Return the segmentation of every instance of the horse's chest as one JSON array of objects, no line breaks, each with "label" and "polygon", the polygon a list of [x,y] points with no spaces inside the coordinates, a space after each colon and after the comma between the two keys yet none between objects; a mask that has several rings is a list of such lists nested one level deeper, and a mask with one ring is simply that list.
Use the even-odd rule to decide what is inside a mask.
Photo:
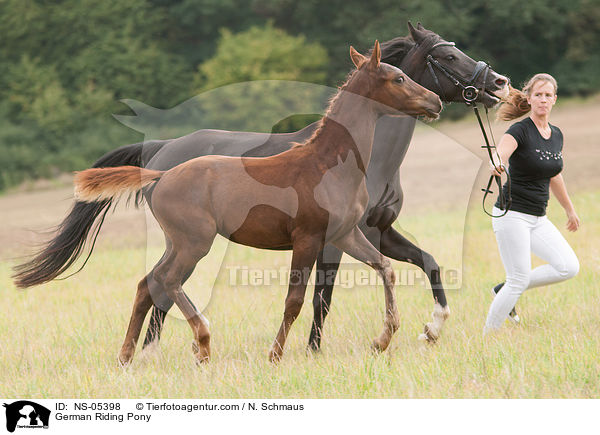
[{"label": "horse's chest", "polygon": [[358,224],[364,213],[368,204],[368,194],[364,181],[359,186],[351,191],[341,192],[330,200],[323,208],[327,211],[328,217],[327,227],[329,233],[333,232],[337,234],[349,231]]}]

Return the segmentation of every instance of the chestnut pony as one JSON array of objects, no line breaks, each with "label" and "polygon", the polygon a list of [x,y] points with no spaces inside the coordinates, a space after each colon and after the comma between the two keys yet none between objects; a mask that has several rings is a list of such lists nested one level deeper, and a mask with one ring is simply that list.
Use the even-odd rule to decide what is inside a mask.
[{"label": "chestnut pony", "polygon": [[[432,343],[439,338],[443,324],[450,313],[439,267],[434,257],[410,241],[392,226],[403,208],[403,193],[399,174],[416,124],[416,118],[391,116],[379,118],[374,136],[372,155],[367,171],[366,183],[370,201],[358,226],[370,242],[382,253],[392,259],[413,264],[425,272],[429,280],[434,301],[433,322],[426,323],[421,337]],[[482,62],[476,62],[451,43],[419,24],[416,29],[408,22],[409,35],[395,38],[381,45],[382,61],[398,67],[419,84],[439,94],[443,102],[464,102],[463,85],[471,84],[480,89],[476,101],[490,108],[508,94],[508,79],[489,68],[481,69]],[[296,143],[304,143],[321,124],[317,121],[294,133],[263,133],[202,129],[182,137],[166,140],[153,140],[123,146],[100,157],[94,164],[94,168],[115,167],[129,165],[158,170],[167,170],[193,158],[214,154],[238,157],[268,157],[288,150]],[[107,214],[114,204],[110,198],[95,202],[75,201],[71,210],[59,225],[55,234],[33,258],[15,267],[15,284],[22,289],[51,281],[66,272],[87,248],[86,258],[76,271],[59,279],[64,279],[82,270],[93,252],[95,243]],[[319,350],[324,322],[331,306],[335,279],[343,253],[330,243],[317,257],[313,304],[314,317],[309,338],[309,349]],[[154,304],[143,347],[158,340],[168,311],[174,303],[165,295],[152,294]],[[146,195],[136,195],[137,202],[144,198],[152,210],[151,189],[145,189]],[[446,76],[440,68],[427,68],[433,61],[450,74]],[[450,76],[458,78],[458,82],[451,80]]]},{"label": "chestnut pony", "polygon": [[95,168],[77,173],[75,179],[76,197],[82,201],[99,201],[151,187],[153,212],[165,234],[167,248],[161,259],[139,285],[129,326],[119,357],[122,365],[131,361],[146,313],[152,306],[151,292],[163,293],[173,300],[189,322],[193,332],[196,359],[200,362],[208,361],[210,354],[210,337],[208,322],[183,293],[182,282],[208,252],[217,233],[241,244],[261,248],[289,249],[293,250],[289,286],[282,323],[269,353],[272,363],[280,360],[288,333],[302,306],[309,275],[320,251],[329,243],[375,269],[383,278],[386,308],[383,332],[373,342],[374,350],[385,351],[399,324],[393,286],[395,279],[389,260],[373,247],[357,226],[368,203],[365,174],[370,159],[376,120],[385,115],[423,116],[436,119],[442,107],[439,96],[416,83],[396,67],[381,62],[380,44],[376,41],[370,58],[366,58],[351,47],[350,54],[356,68],[332,100],[317,130],[306,142],[278,155],[264,158],[242,158],[219,156],[205,156],[185,162],[167,171],[159,171],[135,167]]}]

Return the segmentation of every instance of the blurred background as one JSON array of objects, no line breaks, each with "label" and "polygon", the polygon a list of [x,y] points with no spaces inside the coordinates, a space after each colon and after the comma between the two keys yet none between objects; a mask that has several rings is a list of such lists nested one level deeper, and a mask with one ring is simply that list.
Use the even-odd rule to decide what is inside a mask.
[{"label": "blurred background", "polygon": [[[111,114],[133,114],[120,100],[131,99],[166,110],[210,89],[237,82],[264,79],[294,80],[338,87],[352,66],[347,52],[350,44],[365,53],[377,38],[381,41],[408,34],[406,21],[418,22],[453,42],[474,59],[488,61],[497,72],[508,75],[516,86],[537,72],[549,72],[558,79],[560,96],[587,96],[600,91],[600,2],[596,0],[461,0],[450,1],[430,0],[374,1],[342,0],[170,0],[5,0],[0,3],[0,192],[30,179],[55,177],[62,172],[85,168],[104,153],[120,145],[144,140],[141,134],[120,124]],[[465,114],[464,108],[456,104],[447,109],[444,118],[459,118]],[[247,109],[252,113],[251,99]]]}]

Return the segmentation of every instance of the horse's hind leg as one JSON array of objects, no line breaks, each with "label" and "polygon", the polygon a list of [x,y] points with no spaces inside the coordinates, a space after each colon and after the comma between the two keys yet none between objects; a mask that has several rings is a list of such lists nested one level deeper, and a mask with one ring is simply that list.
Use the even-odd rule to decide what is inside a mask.
[{"label": "horse's hind leg", "polygon": [[334,244],[349,255],[356,259],[365,263],[375,269],[381,276],[384,284],[386,309],[385,313],[384,328],[380,336],[374,339],[373,344],[374,349],[378,351],[383,351],[388,347],[392,337],[399,326],[398,314],[394,291],[395,276],[388,258],[384,256],[378,251],[373,246],[356,226],[353,230],[341,239],[337,240]]},{"label": "horse's hind leg", "polygon": [[161,332],[163,327],[167,312],[167,311],[161,309],[156,306],[153,306],[149,323],[147,329],[146,335],[141,349],[144,349],[151,344],[155,342],[157,343],[160,339]]},{"label": "horse's hind leg", "polygon": [[151,272],[139,282],[137,291],[130,320],[125,339],[118,357],[119,362],[123,367],[129,364],[134,354],[136,345],[139,337],[144,319],[148,311],[153,304],[148,285],[148,280],[153,278]]},{"label": "horse's hind leg", "polygon": [[208,215],[202,214],[185,220],[161,222],[172,244],[172,248],[168,253],[164,261],[155,268],[153,276],[167,295],[178,307],[187,320],[193,332],[194,338],[193,348],[198,362],[208,362],[210,355],[210,335],[208,327],[208,322],[184,293],[182,287],[183,281],[191,274],[199,260],[209,252],[216,234],[216,224]]},{"label": "horse's hind leg", "polygon": [[163,292],[159,285],[153,277],[154,271],[158,265],[162,263],[167,256],[171,246],[167,242],[167,250],[151,271],[139,282],[137,291],[128,328],[125,339],[118,357],[119,363],[123,366],[128,365],[133,357],[137,343],[145,317],[148,311],[153,304],[152,296]]},{"label": "horse's hind leg", "polygon": [[[142,350],[154,342],[159,342],[161,333],[165,321],[167,312],[171,309],[174,303],[166,294],[165,292],[152,292],[151,294],[154,305],[152,309],[151,315],[144,341],[142,346]],[[168,238],[165,237],[165,243],[167,251],[171,249],[171,243]],[[190,271],[184,278],[181,285],[183,285],[191,275],[193,271]]]},{"label": "horse's hind leg", "polygon": [[210,335],[208,327],[208,322],[196,308],[184,293],[181,284],[185,275],[195,268],[196,263],[210,250],[210,245],[202,252],[185,249],[179,249],[175,245],[173,251],[162,264],[157,267],[154,274],[155,279],[161,284],[170,299],[173,300],[187,320],[193,332],[194,337],[193,348],[198,362],[208,362],[210,355]]},{"label": "horse's hind leg", "polygon": [[433,314],[433,321],[426,324],[424,328],[424,333],[419,336],[420,338],[430,342],[435,342],[439,337],[445,320],[449,317],[450,313],[441,279],[440,269],[433,256],[416,246],[391,227],[382,233],[381,240],[381,250],[382,254],[399,261],[408,262],[417,266],[423,270],[427,275],[432,289],[433,297],[435,302]]},{"label": "horse's hind leg", "polygon": [[319,254],[317,259],[316,276],[313,300],[314,319],[312,325],[308,345],[310,350],[318,351],[320,346],[324,321],[329,312],[335,279],[339,268],[342,255],[343,252],[331,245],[327,245]]},{"label": "horse's hind leg", "polygon": [[[143,349],[152,343],[159,341],[162,330],[167,313],[173,305],[173,301],[166,297],[158,303],[153,297],[154,307],[153,305],[151,315],[146,334],[142,347]],[[182,280],[182,286],[187,280],[192,272],[191,272]],[[193,304],[189,298],[187,299]]]}]

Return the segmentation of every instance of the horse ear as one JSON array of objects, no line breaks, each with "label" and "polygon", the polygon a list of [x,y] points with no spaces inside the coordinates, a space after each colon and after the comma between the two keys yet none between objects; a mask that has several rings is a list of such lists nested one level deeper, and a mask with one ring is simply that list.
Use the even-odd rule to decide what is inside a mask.
[{"label": "horse ear", "polygon": [[408,28],[410,33],[413,40],[418,43],[419,42],[423,39],[423,35],[420,30],[415,29],[415,28],[411,23],[409,20],[408,24]]},{"label": "horse ear", "polygon": [[416,32],[416,30],[410,21],[407,22],[408,29],[410,33],[414,40],[414,36]]},{"label": "horse ear", "polygon": [[423,31],[421,30],[425,30],[425,29],[421,23],[419,22],[418,21],[417,28],[417,29]]},{"label": "horse ear", "polygon": [[379,42],[376,40],[374,45],[369,63],[369,67],[375,69],[379,67],[381,58],[381,51]]},{"label": "horse ear", "polygon": [[353,46],[350,46],[350,56],[352,60],[352,61],[358,70],[362,65],[363,65],[366,60],[366,58],[361,54],[355,50]]}]

